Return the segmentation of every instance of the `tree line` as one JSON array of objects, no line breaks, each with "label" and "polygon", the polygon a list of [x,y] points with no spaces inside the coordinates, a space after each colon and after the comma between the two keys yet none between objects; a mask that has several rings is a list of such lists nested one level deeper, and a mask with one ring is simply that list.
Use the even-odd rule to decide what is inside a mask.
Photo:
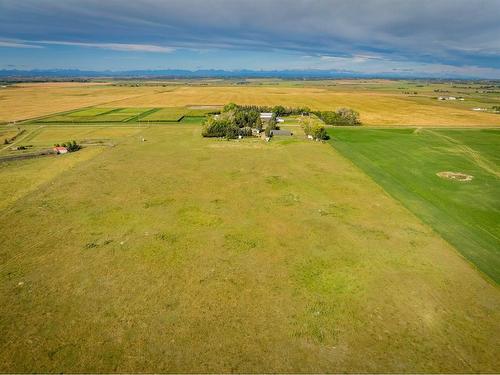
[{"label": "tree line", "polygon": [[[280,105],[276,106],[239,105],[234,103],[229,103],[224,106],[220,114],[206,118],[203,123],[202,135],[205,137],[223,137],[229,139],[233,139],[239,137],[251,136],[253,128],[259,133],[264,130],[266,137],[272,137],[272,130],[279,130],[278,117],[282,116],[299,115],[306,117],[313,113],[326,124],[331,125],[360,125],[359,113],[351,109],[346,108],[342,108],[335,111],[312,111],[307,107],[285,107]],[[311,135],[316,139],[327,139],[328,137],[325,129],[320,124],[315,123],[303,128],[307,135]],[[272,113],[271,118],[267,121],[263,122],[260,116],[261,112]]]}]

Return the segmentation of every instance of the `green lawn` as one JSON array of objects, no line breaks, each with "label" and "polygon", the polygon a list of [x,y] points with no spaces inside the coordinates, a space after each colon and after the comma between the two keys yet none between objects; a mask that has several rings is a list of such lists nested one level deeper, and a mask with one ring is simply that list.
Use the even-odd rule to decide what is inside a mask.
[{"label": "green lawn", "polygon": [[[329,145],[300,138],[266,141],[252,139],[230,141],[201,138],[199,124],[180,123],[138,128],[131,134],[121,134],[115,147],[85,148],[77,153],[0,164],[0,372],[496,372],[500,366],[500,291],[458,255],[454,248]],[[50,143],[69,136],[70,128],[46,127],[32,138],[33,143]],[[78,137],[104,136],[108,128],[96,129],[94,134],[79,133]],[[475,183],[486,176],[475,170]],[[352,135],[342,129],[338,135],[348,139]]]},{"label": "green lawn", "polygon": [[[399,200],[425,222],[431,225],[440,235],[457,248],[462,255],[498,283],[500,279],[500,130],[446,130],[416,129],[397,130],[347,129],[335,128],[330,131],[332,146],[350,159],[368,174],[388,192]],[[461,182],[440,178],[435,174],[442,171],[461,172],[474,177],[471,182]]]},{"label": "green lawn", "polygon": [[141,118],[140,121],[149,122],[175,122],[180,120],[186,113],[188,111],[187,108],[183,107],[176,108],[172,107],[173,108],[162,108],[146,116]]}]

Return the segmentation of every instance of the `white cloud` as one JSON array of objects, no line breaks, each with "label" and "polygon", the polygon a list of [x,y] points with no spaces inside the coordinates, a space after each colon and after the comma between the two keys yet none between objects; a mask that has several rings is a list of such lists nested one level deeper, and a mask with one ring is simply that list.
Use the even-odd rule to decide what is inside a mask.
[{"label": "white cloud", "polygon": [[41,46],[31,44],[27,44],[23,42],[16,41],[0,40],[0,47],[11,48],[44,48]]},{"label": "white cloud", "polygon": [[148,44],[134,44],[112,43],[90,43],[78,42],[56,41],[33,41],[32,43],[48,44],[53,45],[59,45],[74,46],[96,48],[112,50],[116,51],[135,52],[142,52],[165,53],[169,53],[175,51],[175,48]]}]

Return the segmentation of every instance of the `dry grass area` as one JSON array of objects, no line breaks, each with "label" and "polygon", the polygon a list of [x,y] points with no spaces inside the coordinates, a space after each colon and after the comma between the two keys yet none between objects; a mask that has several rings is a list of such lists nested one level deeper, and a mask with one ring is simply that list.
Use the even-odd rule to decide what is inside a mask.
[{"label": "dry grass area", "polygon": [[[471,107],[481,105],[472,99],[464,102],[450,103],[433,99],[436,94],[434,88],[451,88],[444,85],[430,85],[420,87],[414,83],[407,84],[409,91],[420,90],[421,96],[402,95],[403,88],[398,89],[398,85],[406,84],[388,80],[345,80],[341,81],[322,81],[306,83],[301,88],[293,81],[285,81],[269,85],[235,86],[223,81],[211,82],[209,86],[184,85],[178,84],[174,86],[108,86],[78,83],[36,84],[28,84],[11,87],[0,91],[0,121],[19,120],[92,105],[112,107],[172,107],[222,105],[232,101],[241,104],[304,106],[319,110],[327,110],[345,106],[353,108],[360,112],[363,123],[367,125],[461,126],[500,126],[500,115],[489,113],[472,111]],[[492,103],[498,99],[490,95]]]},{"label": "dry grass area", "polygon": [[173,91],[149,95],[117,101],[114,105],[130,107],[139,106],[173,107],[199,104],[212,105],[222,105],[229,102],[241,104],[271,105],[278,104],[289,106],[307,106],[313,109],[326,110],[345,106],[353,108],[360,112],[362,122],[367,125],[407,125],[430,126],[464,126],[471,125],[500,126],[500,116],[494,114],[474,112],[464,108],[455,108],[442,105],[437,102],[423,104],[412,99],[393,93],[363,91],[345,90],[338,89],[334,91],[321,88],[265,87],[181,87]]},{"label": "dry grass area", "polygon": [[[134,136],[85,160],[71,161],[84,155],[83,151],[57,159],[68,163],[59,175],[45,173],[47,159],[12,162],[0,171],[2,177],[11,175],[12,189],[0,192],[2,201],[18,186],[32,186],[29,193],[3,206],[0,217],[0,372],[464,372],[495,372],[500,368],[499,351],[500,291],[487,281],[448,244],[328,144],[291,139],[266,143],[259,140],[227,141],[201,138],[199,125],[164,125],[141,130],[145,143]],[[34,186],[37,177],[45,179]],[[16,179],[27,174],[31,179]]]},{"label": "dry grass area", "polygon": [[78,87],[102,86],[108,86],[112,84],[109,82],[40,82],[38,83],[20,83],[16,84],[16,87],[40,88],[57,88]]},{"label": "dry grass area", "polygon": [[158,88],[144,87],[121,87],[105,85],[84,84],[80,83],[75,85],[71,84],[66,85],[61,83],[53,84],[48,84],[28,84],[20,86],[16,85],[10,86],[6,89],[0,90],[0,121],[18,121],[76,109],[88,106],[93,106],[114,101],[162,91]]}]

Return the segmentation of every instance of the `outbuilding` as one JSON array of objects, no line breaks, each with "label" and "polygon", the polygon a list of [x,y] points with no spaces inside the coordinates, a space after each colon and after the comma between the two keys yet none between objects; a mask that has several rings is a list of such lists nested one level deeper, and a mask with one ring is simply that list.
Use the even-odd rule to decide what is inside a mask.
[{"label": "outbuilding", "polygon": [[289,130],[278,130],[274,129],[276,130],[271,130],[271,134],[274,136],[291,136],[294,134]]},{"label": "outbuilding", "polygon": [[57,146],[53,148],[53,152],[54,151],[58,154],[64,154],[68,153],[68,149],[65,147],[59,146]]}]

